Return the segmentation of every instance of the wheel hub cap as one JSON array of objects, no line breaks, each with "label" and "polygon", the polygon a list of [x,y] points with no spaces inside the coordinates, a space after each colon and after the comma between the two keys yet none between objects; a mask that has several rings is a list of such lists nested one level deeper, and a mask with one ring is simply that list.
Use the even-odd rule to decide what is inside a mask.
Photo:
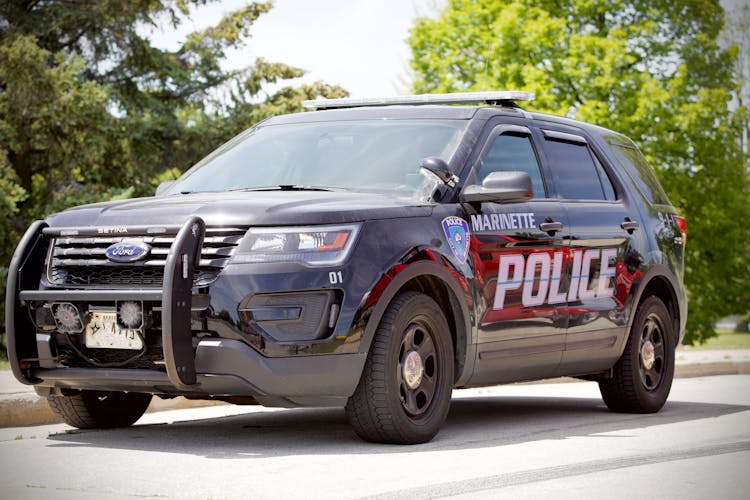
[{"label": "wheel hub cap", "polygon": [[642,364],[645,369],[649,370],[653,367],[655,360],[655,349],[653,344],[649,339],[642,344],[640,355]]},{"label": "wheel hub cap", "polygon": [[415,351],[410,351],[406,356],[402,368],[402,374],[404,382],[409,389],[415,389],[420,385],[424,371],[423,363],[419,354]]}]

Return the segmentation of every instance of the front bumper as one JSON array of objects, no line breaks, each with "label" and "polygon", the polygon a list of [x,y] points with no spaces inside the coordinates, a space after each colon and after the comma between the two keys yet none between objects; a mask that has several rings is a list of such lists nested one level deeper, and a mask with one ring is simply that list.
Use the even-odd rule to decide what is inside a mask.
[{"label": "front bumper", "polygon": [[79,389],[145,392],[168,395],[182,395],[198,397],[251,396],[264,406],[343,406],[354,391],[359,379],[359,372],[365,361],[363,354],[344,354],[311,356],[291,358],[265,358],[240,341],[229,339],[202,339],[195,352],[196,383],[188,389],[178,387],[167,373],[152,370],[81,368],[31,369],[31,375],[40,381],[38,386],[65,389]]},{"label": "front bumper", "polygon": [[[198,397],[250,396],[267,406],[342,406],[355,389],[366,357],[358,352],[324,355],[268,358],[239,340],[223,338],[203,338],[195,345],[191,327],[191,310],[193,306],[193,279],[206,226],[200,218],[192,217],[180,227],[168,253],[162,289],[138,290],[127,289],[83,290],[39,289],[39,275],[44,266],[44,252],[37,243],[41,238],[58,236],[55,230],[38,221],[29,229],[16,250],[9,270],[6,300],[6,317],[9,359],[14,374],[21,382],[47,388],[134,391],[168,395],[188,395]],[[165,371],[147,369],[55,367],[39,360],[51,357],[52,349],[50,336],[38,333],[28,317],[23,304],[30,301],[51,301],[56,300],[108,301],[125,300],[140,300],[161,303],[161,340]]]}]

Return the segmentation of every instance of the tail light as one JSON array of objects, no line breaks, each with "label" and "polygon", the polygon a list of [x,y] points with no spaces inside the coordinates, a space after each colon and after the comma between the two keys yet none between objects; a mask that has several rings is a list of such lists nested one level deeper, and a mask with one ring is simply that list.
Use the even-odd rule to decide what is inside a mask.
[{"label": "tail light", "polygon": [[683,245],[687,244],[686,243],[687,237],[687,226],[686,219],[682,216],[673,215],[673,217],[682,235]]}]

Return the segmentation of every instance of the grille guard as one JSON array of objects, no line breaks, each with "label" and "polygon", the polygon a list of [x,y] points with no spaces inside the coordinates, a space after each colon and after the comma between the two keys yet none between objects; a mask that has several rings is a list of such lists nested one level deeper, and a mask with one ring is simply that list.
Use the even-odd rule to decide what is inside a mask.
[{"label": "grille guard", "polygon": [[193,350],[191,326],[192,288],[195,267],[199,264],[200,251],[205,233],[205,223],[201,218],[194,216],[187,220],[178,233],[176,239],[170,249],[165,266],[162,303],[162,341],[167,371],[170,381],[179,388],[187,390],[196,385],[195,359]]},{"label": "grille guard", "polygon": [[200,252],[206,231],[206,224],[200,217],[192,216],[180,227],[176,237],[169,250],[165,267],[162,290],[58,290],[38,290],[38,279],[33,289],[33,278],[25,275],[22,268],[30,260],[33,269],[32,255],[39,252],[38,242],[46,236],[59,236],[59,230],[47,227],[45,222],[37,221],[27,230],[15,252],[9,266],[6,293],[6,326],[8,355],[12,371],[18,380],[28,385],[39,383],[38,379],[28,376],[21,366],[21,359],[38,357],[36,352],[29,352],[32,348],[29,342],[18,342],[31,333],[19,328],[17,320],[24,311],[20,301],[33,300],[145,300],[162,302],[162,345],[168,377],[172,384],[182,390],[193,390],[198,386],[192,341],[191,324],[192,291],[194,274],[201,257]]}]

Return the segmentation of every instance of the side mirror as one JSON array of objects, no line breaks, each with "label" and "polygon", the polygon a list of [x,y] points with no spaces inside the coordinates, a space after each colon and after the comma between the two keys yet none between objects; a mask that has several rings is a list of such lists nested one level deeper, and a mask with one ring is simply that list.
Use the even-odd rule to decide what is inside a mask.
[{"label": "side mirror", "polygon": [[156,190],[155,195],[158,196],[166,191],[175,181],[173,180],[169,180],[161,182],[158,186]]},{"label": "side mirror", "polygon": [[458,177],[450,171],[448,164],[442,159],[438,157],[426,157],[420,161],[419,166],[420,168],[430,172],[434,175],[444,184],[451,188],[455,186],[458,181]]},{"label": "side mirror", "polygon": [[510,172],[492,172],[483,180],[482,185],[473,185],[465,186],[460,197],[463,202],[495,202],[499,203],[524,202],[533,198],[533,188],[531,178],[527,173],[518,171]]}]

